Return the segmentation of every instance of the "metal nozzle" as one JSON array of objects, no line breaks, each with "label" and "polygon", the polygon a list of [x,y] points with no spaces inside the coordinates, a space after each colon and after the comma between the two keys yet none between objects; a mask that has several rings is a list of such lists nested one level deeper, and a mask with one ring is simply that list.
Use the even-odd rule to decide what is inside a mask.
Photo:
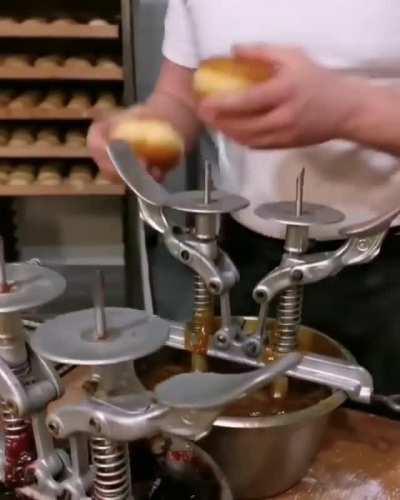
[{"label": "metal nozzle", "polygon": [[205,164],[204,183],[204,204],[209,204],[211,199],[211,193],[213,188],[212,181],[212,166],[210,162],[206,160]]},{"label": "metal nozzle", "polygon": [[104,274],[100,270],[96,272],[96,277],[93,289],[93,301],[95,317],[96,332],[96,340],[104,340],[107,335],[106,323],[105,310],[105,291]]},{"label": "metal nozzle", "polygon": [[296,180],[296,216],[301,216],[303,213],[303,205],[304,187],[305,169],[303,168],[300,173]]}]

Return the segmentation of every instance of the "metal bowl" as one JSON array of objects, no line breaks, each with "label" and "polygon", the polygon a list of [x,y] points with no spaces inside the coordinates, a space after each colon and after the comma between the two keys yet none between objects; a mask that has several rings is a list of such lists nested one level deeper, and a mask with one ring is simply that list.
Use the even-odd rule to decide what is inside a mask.
[{"label": "metal bowl", "polygon": [[[330,396],[305,409],[281,415],[262,417],[231,417],[223,416],[217,419],[211,433],[199,443],[217,462],[227,478],[236,499],[245,500],[263,499],[281,493],[296,484],[306,473],[320,447],[331,413],[346,401],[345,393],[336,389]],[[298,338],[300,350],[354,361],[352,355],[338,343],[327,336],[311,328],[301,327]],[[165,349],[162,353],[155,354],[146,365],[145,372],[160,364],[168,363],[168,356],[186,361],[188,352]],[[251,331],[255,329],[256,318],[241,318],[246,322],[244,330]],[[274,328],[275,322],[271,320],[270,327]]]},{"label": "metal bowl", "polygon": [[[306,473],[320,447],[331,413],[347,400],[344,392],[336,390],[329,397],[306,409],[282,415],[263,417],[221,417],[215,422],[213,430],[200,444],[219,464],[227,477],[235,498],[243,500],[264,499],[278,494],[288,489],[298,482]],[[299,346],[301,350],[353,360],[351,354],[339,344],[325,335],[315,330],[302,327],[299,334]]]}]

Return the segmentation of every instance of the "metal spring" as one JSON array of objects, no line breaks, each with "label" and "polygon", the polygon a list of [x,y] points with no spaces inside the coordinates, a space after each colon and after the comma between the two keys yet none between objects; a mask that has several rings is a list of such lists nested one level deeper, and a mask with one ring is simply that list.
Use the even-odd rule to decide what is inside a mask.
[{"label": "metal spring", "polygon": [[21,418],[17,417],[13,411],[4,403],[2,403],[3,408],[2,412],[4,431],[7,440],[19,440],[20,436],[28,432],[30,426],[30,422]]},{"label": "metal spring", "polygon": [[94,500],[127,500],[130,490],[130,484],[129,463],[127,457],[125,446],[114,443],[102,437],[92,437],[90,443],[92,462],[95,468],[94,495]]},{"label": "metal spring", "polygon": [[[13,411],[9,407],[5,402],[2,402],[3,411],[2,409],[4,430],[6,438],[12,440],[17,440],[19,437],[27,432],[31,424],[27,420],[17,417]],[[23,384],[29,383],[30,375],[30,369],[29,362],[27,361],[20,365],[11,368],[13,372]]]},{"label": "metal spring", "polygon": [[301,320],[303,296],[303,286],[299,285],[287,289],[280,295],[277,311],[277,330],[273,347],[276,353],[287,353],[297,349],[297,333]]},{"label": "metal spring", "polygon": [[193,333],[195,337],[200,337],[202,334],[204,326],[204,320],[210,313],[212,309],[213,302],[213,298],[208,290],[206,285],[200,276],[196,273],[194,277],[194,292],[193,315],[192,327]]},{"label": "metal spring", "polygon": [[32,383],[32,381],[30,378],[30,365],[28,360],[23,363],[15,367],[11,367],[11,369],[16,376],[21,382],[21,383],[26,384]]}]

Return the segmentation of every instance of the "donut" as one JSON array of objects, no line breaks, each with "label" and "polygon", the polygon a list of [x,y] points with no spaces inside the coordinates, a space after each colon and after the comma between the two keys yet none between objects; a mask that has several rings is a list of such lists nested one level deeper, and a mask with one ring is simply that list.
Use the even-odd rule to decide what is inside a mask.
[{"label": "donut", "polygon": [[111,141],[119,140],[129,144],[136,155],[147,165],[167,169],[177,165],[181,159],[184,153],[184,142],[181,136],[170,123],[161,120],[151,119],[128,119],[119,123],[111,133]]},{"label": "donut", "polygon": [[200,99],[206,97],[218,94],[231,93],[243,91],[255,85],[265,82],[271,75],[271,67],[262,61],[239,58],[221,58],[208,59],[202,62],[197,70],[194,74],[193,81],[194,92]]}]

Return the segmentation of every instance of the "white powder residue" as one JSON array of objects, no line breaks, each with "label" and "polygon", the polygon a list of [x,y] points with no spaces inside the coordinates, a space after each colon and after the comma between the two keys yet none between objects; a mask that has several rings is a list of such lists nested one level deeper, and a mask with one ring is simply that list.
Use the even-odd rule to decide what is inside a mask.
[{"label": "white powder residue", "polygon": [[[311,476],[305,477],[302,482],[307,484],[310,496],[309,500],[372,500],[392,500],[392,497],[388,494],[380,481],[376,480],[369,480],[359,474],[346,474],[342,475],[337,475],[329,481],[324,481],[324,484],[315,485],[319,482]],[[303,498],[300,493],[299,498]]]}]

